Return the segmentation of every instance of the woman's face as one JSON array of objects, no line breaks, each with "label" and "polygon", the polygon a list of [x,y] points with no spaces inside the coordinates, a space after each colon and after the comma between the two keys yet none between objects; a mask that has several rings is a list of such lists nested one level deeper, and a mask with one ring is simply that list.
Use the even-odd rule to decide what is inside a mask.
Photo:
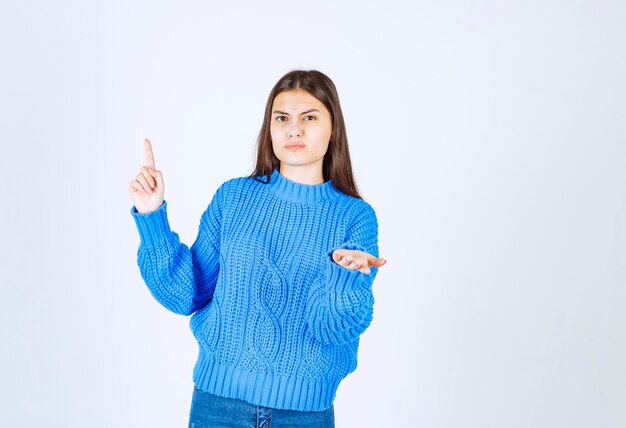
[{"label": "woman's face", "polygon": [[319,169],[321,175],[323,159],[328,147],[332,131],[332,120],[330,112],[320,101],[305,90],[298,89],[281,92],[275,97],[272,106],[272,112],[270,130],[273,152],[283,165],[294,166],[308,166]]}]

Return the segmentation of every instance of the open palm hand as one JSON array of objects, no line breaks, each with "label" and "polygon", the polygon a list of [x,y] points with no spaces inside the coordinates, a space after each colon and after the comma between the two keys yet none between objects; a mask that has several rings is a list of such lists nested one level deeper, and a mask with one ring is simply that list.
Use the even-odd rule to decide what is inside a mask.
[{"label": "open palm hand", "polygon": [[366,274],[370,273],[370,267],[381,267],[388,261],[383,258],[378,258],[371,254],[360,250],[336,249],[331,256],[336,263],[350,270],[358,270]]}]

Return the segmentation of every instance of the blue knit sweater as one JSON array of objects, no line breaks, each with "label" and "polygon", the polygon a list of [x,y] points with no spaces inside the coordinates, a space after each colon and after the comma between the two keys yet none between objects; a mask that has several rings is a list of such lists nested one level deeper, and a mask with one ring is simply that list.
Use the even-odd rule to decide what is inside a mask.
[{"label": "blue knit sweater", "polygon": [[191,315],[190,327],[199,345],[199,355],[193,371],[193,381],[204,391],[268,407],[304,411],[320,411],[332,405],[340,381],[356,368],[359,337],[370,324],[373,314],[372,284],[378,269],[372,266],[370,274],[344,268],[331,259],[332,252],[339,248],[362,250],[378,257],[378,226],[375,211],[368,203],[340,192],[330,181],[315,185],[302,184],[290,180],[274,169],[268,183],[265,177],[239,177],[228,180],[219,187],[201,218],[197,239],[190,248],[180,242],[178,235],[169,229],[166,200],[158,210],[141,215],[133,205],[131,211],[139,232],[138,264],[143,278],[153,296],[166,308],[178,314]]}]

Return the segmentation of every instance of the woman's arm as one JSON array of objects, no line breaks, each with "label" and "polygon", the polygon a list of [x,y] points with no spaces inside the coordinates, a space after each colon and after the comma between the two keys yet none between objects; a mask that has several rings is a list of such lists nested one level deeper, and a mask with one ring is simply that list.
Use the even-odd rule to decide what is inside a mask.
[{"label": "woman's arm", "polygon": [[191,248],[180,242],[178,234],[171,230],[168,221],[165,200],[159,209],[148,214],[139,214],[134,207],[130,210],[135,220],[141,239],[137,255],[138,264],[143,278],[155,299],[172,312],[184,315],[189,315],[206,305],[212,298],[219,273],[219,253],[223,200],[223,186],[220,186],[201,218],[197,237]]},{"label": "woman's arm", "polygon": [[358,214],[348,230],[345,241],[339,246],[328,251],[325,257],[325,269],[317,286],[313,286],[309,301],[308,324],[315,338],[326,344],[340,344],[355,340],[366,330],[372,321],[374,298],[372,292],[372,285],[379,267],[371,266],[369,274],[357,269],[349,269],[335,262],[332,256],[336,249],[359,250],[378,257],[378,227],[376,215],[370,205],[365,205],[364,209]]}]

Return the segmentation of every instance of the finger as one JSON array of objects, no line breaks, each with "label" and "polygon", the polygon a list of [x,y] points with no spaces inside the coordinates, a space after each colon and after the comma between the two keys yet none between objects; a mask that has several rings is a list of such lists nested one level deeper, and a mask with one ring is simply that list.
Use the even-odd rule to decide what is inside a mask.
[{"label": "finger", "polygon": [[141,173],[137,175],[135,179],[142,187],[144,191],[148,193],[152,193],[152,189],[148,183],[145,177]]},{"label": "finger", "polygon": [[349,262],[347,266],[348,268],[354,270],[358,269],[362,266],[362,262],[358,260],[353,260]]},{"label": "finger", "polygon": [[343,259],[345,255],[343,252],[343,250],[335,250],[333,253],[332,257],[334,261],[338,263],[343,260]]},{"label": "finger", "polygon": [[150,140],[146,138],[144,143],[146,156],[146,159],[148,167],[155,169],[155,165],[154,156]]},{"label": "finger", "polygon": [[380,267],[386,264],[386,259],[381,258],[377,258],[372,262],[370,262],[370,266],[373,266]]},{"label": "finger", "polygon": [[369,265],[371,266],[380,267],[386,264],[387,260],[383,258],[378,258],[368,253],[367,260]]},{"label": "finger", "polygon": [[132,189],[132,193],[136,192],[145,193],[146,193],[141,184],[135,180],[134,179],[131,185]]},{"label": "finger", "polygon": [[130,183],[129,188],[129,192],[131,193],[140,192],[144,193],[143,189],[139,183],[135,180],[134,180]]},{"label": "finger", "polygon": [[369,274],[370,273],[370,269],[367,265],[366,261],[362,260],[355,260],[349,264],[348,269],[354,270],[358,270],[363,273],[365,274]]},{"label": "finger", "polygon": [[140,172],[145,178],[148,183],[151,187],[152,188],[156,187],[156,183],[157,184],[155,179],[148,167],[144,166],[145,167],[142,167]]},{"label": "finger", "polygon": [[140,187],[144,194],[145,193],[151,193],[152,191],[146,184],[142,183],[142,180],[146,180],[141,177],[138,175],[135,180],[136,185]]},{"label": "finger", "polygon": [[349,260],[345,257],[339,262],[339,265],[344,267],[348,269],[354,269],[356,268],[353,261]]}]

